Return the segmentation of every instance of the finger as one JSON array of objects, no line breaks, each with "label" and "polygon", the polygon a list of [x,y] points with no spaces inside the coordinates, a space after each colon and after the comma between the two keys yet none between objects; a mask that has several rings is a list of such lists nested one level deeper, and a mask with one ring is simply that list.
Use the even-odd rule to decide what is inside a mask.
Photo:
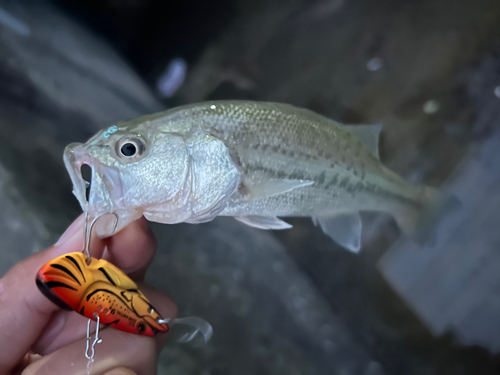
[{"label": "finger", "polygon": [[127,368],[123,367],[119,367],[106,372],[102,375],[136,375],[138,374]]},{"label": "finger", "polygon": [[[83,217],[80,217],[70,226],[57,244],[34,255],[20,262],[10,269],[0,280],[0,348],[0,373],[6,373],[20,361],[40,334],[53,313],[60,309],[39,292],[35,282],[36,274],[44,264],[54,258],[69,252],[81,251],[83,242]],[[91,242],[96,252],[102,252],[103,244],[97,237]]]},{"label": "finger", "polygon": [[110,238],[106,239],[106,249],[103,258],[111,262],[135,280],[143,280],[145,274],[148,267],[151,263],[155,255],[157,246],[156,240],[153,234],[149,228],[146,219],[141,218]]},{"label": "finger", "polygon": [[[157,355],[165,338],[160,338],[166,334],[159,334],[154,338],[127,333],[110,328],[105,328],[101,333],[102,343],[96,345],[94,362],[91,367],[89,374],[103,374],[117,368],[124,367],[133,371],[139,375],[148,375],[156,373],[157,365]],[[85,356],[86,336],[74,341],[54,352],[43,357],[26,368],[22,375],[45,374],[63,375],[70,374],[86,374],[88,361]],[[164,318],[174,318],[177,313],[177,308],[170,298],[162,292],[142,284],[139,286]]]},{"label": "finger", "polygon": [[12,374],[19,374],[29,365],[37,360],[38,360],[42,357],[41,356],[36,354],[31,353],[27,353],[24,357],[15,367],[12,371]]},{"label": "finger", "polygon": [[45,355],[54,351],[76,340],[86,336],[87,321],[89,319],[73,311],[59,311],[53,315],[51,319],[47,324],[46,328],[33,344],[31,348],[33,352],[41,355]]},{"label": "finger", "polygon": [[128,368],[141,375],[148,375],[156,373],[156,347],[155,340],[149,337],[134,335],[111,329],[105,329],[101,334],[102,343],[96,345],[94,361],[88,370],[87,367],[88,361],[84,354],[86,347],[86,339],[82,338],[69,344],[31,364],[24,370],[23,375],[47,374],[57,375],[78,374],[86,374],[93,375],[102,374],[120,366]]}]

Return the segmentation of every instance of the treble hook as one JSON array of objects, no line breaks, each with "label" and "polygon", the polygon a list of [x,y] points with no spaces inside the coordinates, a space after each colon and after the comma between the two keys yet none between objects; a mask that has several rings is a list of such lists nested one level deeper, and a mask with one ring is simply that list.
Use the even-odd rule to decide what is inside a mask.
[{"label": "treble hook", "polygon": [[95,346],[103,341],[102,340],[99,336],[100,320],[100,319],[99,315],[95,314],[93,316],[97,318],[95,336],[96,337],[92,338],[91,331],[91,325],[92,319],[89,319],[87,325],[87,330],[86,349],[85,354],[86,358],[90,361],[93,361],[95,354]]}]

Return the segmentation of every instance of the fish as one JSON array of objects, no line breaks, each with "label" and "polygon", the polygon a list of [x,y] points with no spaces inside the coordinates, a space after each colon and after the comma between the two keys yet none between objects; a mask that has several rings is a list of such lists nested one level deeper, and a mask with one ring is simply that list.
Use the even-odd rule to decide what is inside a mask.
[{"label": "fish", "polygon": [[[361,211],[377,211],[391,214],[404,233],[416,233],[424,215],[440,198],[439,190],[428,186],[411,184],[382,164],[379,158],[378,148],[381,125],[345,125],[308,110],[287,104],[266,102],[229,100],[195,103],[117,123],[100,131],[85,143],[72,143],[64,150],[64,162],[73,183],[73,191],[81,206],[93,217],[113,211],[119,217],[118,230],[143,216],[150,221],[168,224],[209,222],[218,216],[230,216],[252,227],[269,230],[290,229],[291,225],[282,219],[288,217],[308,217],[339,245],[353,252],[360,251],[362,226],[360,215]],[[87,186],[80,173],[84,163],[92,168],[90,191],[86,200]],[[98,236],[105,237],[111,235],[111,223],[103,222],[97,229]]]},{"label": "fish", "polygon": [[36,276],[36,283],[40,291],[54,303],[62,309],[73,310],[86,317],[96,321],[98,316],[101,323],[122,331],[145,336],[154,336],[160,332],[169,332],[169,326],[137,286],[130,278],[114,265],[102,259],[89,258],[79,251],[58,256],[41,267]]}]

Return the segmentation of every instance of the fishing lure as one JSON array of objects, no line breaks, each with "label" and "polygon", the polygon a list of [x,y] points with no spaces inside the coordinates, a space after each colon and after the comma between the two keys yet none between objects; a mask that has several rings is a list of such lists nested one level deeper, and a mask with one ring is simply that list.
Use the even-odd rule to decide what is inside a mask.
[{"label": "fishing lure", "polygon": [[[36,277],[36,283],[39,289],[44,295],[61,308],[75,311],[88,318],[87,329],[87,339],[85,355],[88,360],[88,367],[92,365],[95,355],[95,346],[103,341],[99,335],[100,323],[125,332],[147,336],[153,336],[160,332],[170,332],[170,324],[179,324],[189,327],[189,331],[179,338],[178,342],[191,342],[200,333],[205,343],[209,341],[213,332],[211,325],[203,319],[195,317],[190,317],[171,319],[163,319],[133,281],[121,270],[107,261],[91,257],[90,253],[91,233],[96,222],[104,216],[111,215],[115,217],[113,232],[115,232],[119,218],[115,212],[100,214],[88,226],[88,214],[85,210],[85,223],[83,227],[84,246],[82,252],[77,252],[65,254],[50,261],[40,268]],[[95,334],[92,334],[91,325],[92,320],[96,322]]]},{"label": "fishing lure", "polygon": [[38,271],[35,282],[42,293],[61,308],[73,310],[90,319],[122,331],[147,336],[153,336],[160,332],[169,332],[169,326],[147,299],[134,282],[120,269],[105,260],[89,257],[79,251],[63,255],[48,262]]}]

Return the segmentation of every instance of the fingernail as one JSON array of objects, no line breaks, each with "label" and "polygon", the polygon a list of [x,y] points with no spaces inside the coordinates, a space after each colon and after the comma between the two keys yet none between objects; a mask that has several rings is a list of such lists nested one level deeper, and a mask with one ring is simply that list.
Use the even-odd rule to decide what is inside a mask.
[{"label": "fingernail", "polygon": [[55,246],[60,246],[62,245],[70,239],[77,234],[82,231],[82,228],[84,219],[84,215],[80,215],[67,229],[59,239],[56,243]]}]

